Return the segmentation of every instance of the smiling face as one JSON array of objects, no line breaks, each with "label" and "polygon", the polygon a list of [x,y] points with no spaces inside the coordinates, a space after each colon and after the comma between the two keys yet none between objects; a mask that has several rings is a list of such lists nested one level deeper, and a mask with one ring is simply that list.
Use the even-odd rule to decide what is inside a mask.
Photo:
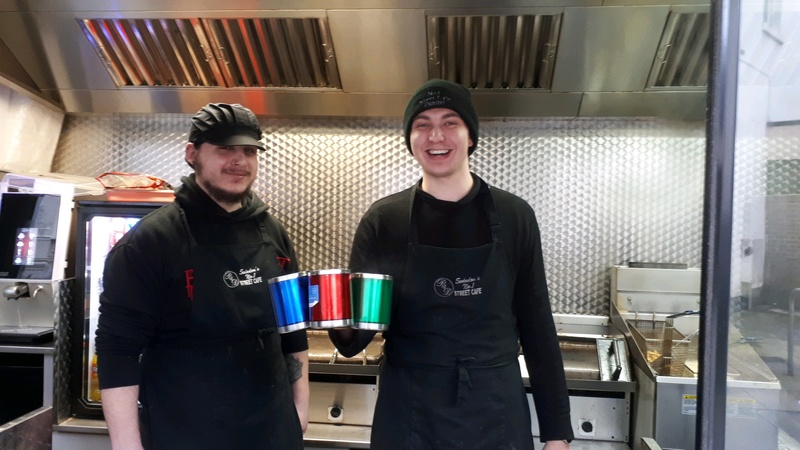
[{"label": "smiling face", "polygon": [[257,156],[259,151],[258,147],[252,146],[220,146],[205,142],[198,146],[189,142],[185,151],[186,161],[194,167],[197,184],[226,211],[233,211],[241,207],[242,199],[248,194],[257,174],[258,164]]},{"label": "smiling face", "polygon": [[441,179],[469,175],[468,158],[468,149],[474,144],[469,136],[469,129],[459,115],[453,110],[446,108],[435,108],[424,111],[415,117],[412,123],[409,140],[413,156],[419,164],[423,173],[423,178],[437,178]]}]

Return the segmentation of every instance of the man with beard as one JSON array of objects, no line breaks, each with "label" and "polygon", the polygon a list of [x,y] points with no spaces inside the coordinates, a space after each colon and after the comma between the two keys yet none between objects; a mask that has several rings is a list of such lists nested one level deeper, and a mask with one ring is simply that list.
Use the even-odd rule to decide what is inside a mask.
[{"label": "man with beard", "polygon": [[250,191],[258,169],[258,154],[264,150],[260,125],[252,112],[239,104],[207,104],[193,117],[184,159],[195,170],[175,192],[175,201],[142,218],[110,251],[106,261],[96,342],[102,405],[114,449],[303,449],[303,433],[308,423],[308,343],[305,330],[279,335],[266,283],[270,278],[298,271],[298,262],[291,242],[283,226],[267,212],[267,206]]}]

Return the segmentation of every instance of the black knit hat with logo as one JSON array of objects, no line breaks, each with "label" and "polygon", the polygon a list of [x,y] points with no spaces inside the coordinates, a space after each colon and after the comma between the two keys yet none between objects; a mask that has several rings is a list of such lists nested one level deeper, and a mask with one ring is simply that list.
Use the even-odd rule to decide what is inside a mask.
[{"label": "black knit hat with logo", "polygon": [[457,112],[467,126],[473,145],[469,147],[467,154],[471,155],[478,143],[479,120],[471,99],[470,93],[464,86],[445,80],[435,79],[429,81],[420,87],[412,96],[405,110],[404,119],[405,143],[411,153],[410,136],[412,123],[416,116],[427,110],[437,108],[447,108]]},{"label": "black knit hat with logo", "polygon": [[260,140],[263,136],[258,120],[252,111],[239,104],[209,103],[198,111],[192,118],[188,141],[198,146],[206,142],[221,146],[233,146],[237,145],[252,146],[265,150],[265,146]]}]

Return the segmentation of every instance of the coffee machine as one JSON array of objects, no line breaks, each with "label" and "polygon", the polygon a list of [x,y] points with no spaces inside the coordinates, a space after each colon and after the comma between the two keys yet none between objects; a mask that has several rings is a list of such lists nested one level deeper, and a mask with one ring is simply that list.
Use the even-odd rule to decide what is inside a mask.
[{"label": "coffee machine", "polygon": [[73,202],[77,195],[100,195],[104,190],[101,184],[93,178],[56,174],[20,174],[8,173],[0,181],[0,293],[0,343],[35,343],[49,341],[53,336],[58,296],[64,282],[74,277],[74,270],[69,264],[69,254],[74,241],[71,231]]}]

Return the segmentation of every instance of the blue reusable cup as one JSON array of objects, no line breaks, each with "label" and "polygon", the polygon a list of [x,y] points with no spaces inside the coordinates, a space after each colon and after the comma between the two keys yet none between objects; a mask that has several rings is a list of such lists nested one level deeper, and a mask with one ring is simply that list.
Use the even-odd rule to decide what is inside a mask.
[{"label": "blue reusable cup", "polygon": [[268,285],[279,333],[287,333],[308,328],[309,324],[308,280],[308,272],[298,272],[269,279]]}]

